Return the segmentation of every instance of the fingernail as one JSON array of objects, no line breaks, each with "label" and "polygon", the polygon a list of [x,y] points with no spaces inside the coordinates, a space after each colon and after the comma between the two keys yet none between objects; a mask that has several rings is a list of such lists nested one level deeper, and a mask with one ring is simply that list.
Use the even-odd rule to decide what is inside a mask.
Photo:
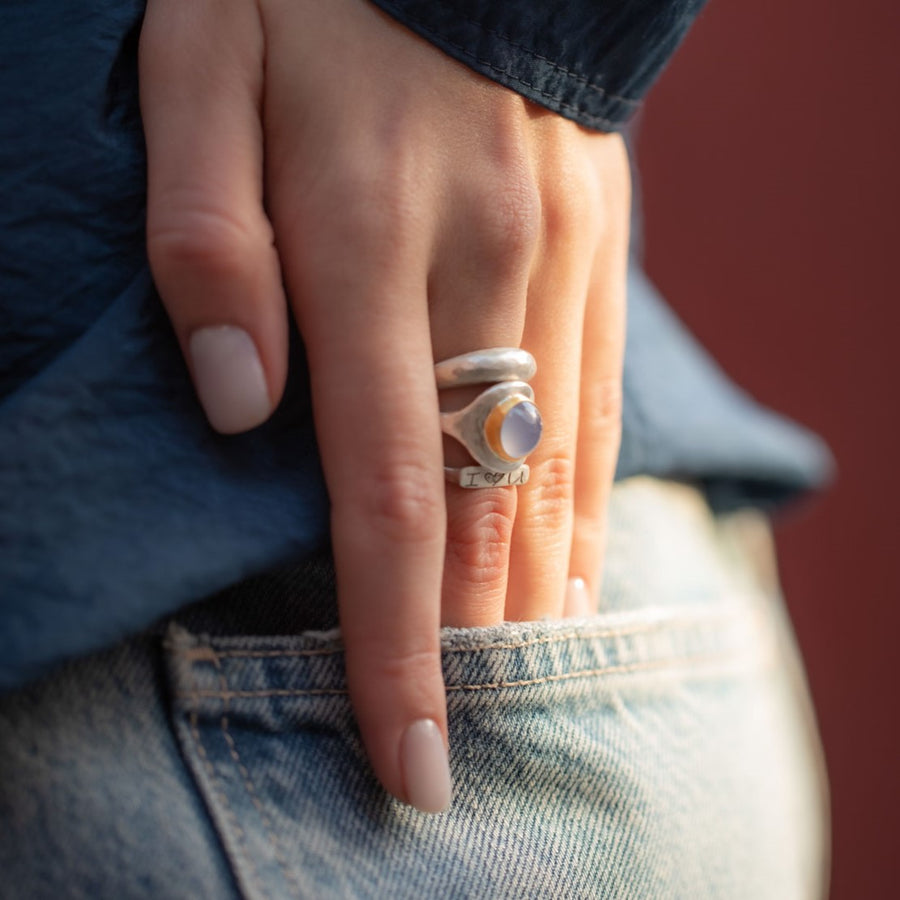
[{"label": "fingernail", "polygon": [[448,757],[441,732],[434,720],[422,719],[408,726],[401,739],[400,758],[407,799],[410,805],[423,812],[439,813],[448,807],[451,797],[451,782]]},{"label": "fingernail", "polygon": [[207,417],[213,428],[222,433],[229,434],[248,430],[264,422],[272,412],[264,373],[255,344],[247,332],[235,326],[223,325],[198,329],[190,336],[189,345],[196,390]]},{"label": "fingernail", "polygon": [[564,617],[583,617],[592,615],[594,611],[591,596],[586,581],[578,576],[568,580],[566,590],[564,613]]}]

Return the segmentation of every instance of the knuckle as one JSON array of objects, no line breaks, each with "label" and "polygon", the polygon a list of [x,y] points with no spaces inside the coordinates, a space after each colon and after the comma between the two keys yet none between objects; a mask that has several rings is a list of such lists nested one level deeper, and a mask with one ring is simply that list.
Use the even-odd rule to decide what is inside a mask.
[{"label": "knuckle", "polygon": [[607,528],[605,515],[599,510],[592,514],[575,515],[572,542],[572,558],[586,559],[596,555],[599,549],[604,546]]},{"label": "knuckle", "polygon": [[532,465],[532,472],[528,487],[530,493],[529,526],[540,529],[544,533],[556,533],[569,526],[573,513],[575,463],[570,456],[559,454],[544,459]]},{"label": "knuckle", "polygon": [[147,244],[149,259],[160,277],[177,276],[186,270],[198,271],[213,277],[229,278],[243,275],[253,263],[253,258],[261,246],[272,245],[271,227],[266,226],[251,226],[220,211],[194,208],[168,213],[165,220],[154,223],[148,230]]},{"label": "knuckle", "polygon": [[410,543],[430,542],[440,537],[444,515],[443,485],[424,465],[411,461],[390,464],[373,473],[364,486],[359,488],[355,495],[356,512],[366,526],[391,541]]},{"label": "knuckle", "polygon": [[481,590],[505,579],[508,567],[510,545],[515,514],[515,499],[507,488],[478,493],[495,495],[476,498],[449,521],[447,534],[446,565],[453,566],[462,580]]},{"label": "knuckle", "polygon": [[581,402],[579,428],[582,436],[591,442],[614,439],[621,429],[623,405],[623,390],[621,377],[617,375],[604,378],[594,379],[582,386],[582,398]]},{"label": "knuckle", "polygon": [[507,171],[495,179],[482,192],[475,219],[475,232],[484,265],[488,272],[503,277],[521,270],[529,265],[539,238],[541,226],[541,197],[533,180],[527,175]]}]

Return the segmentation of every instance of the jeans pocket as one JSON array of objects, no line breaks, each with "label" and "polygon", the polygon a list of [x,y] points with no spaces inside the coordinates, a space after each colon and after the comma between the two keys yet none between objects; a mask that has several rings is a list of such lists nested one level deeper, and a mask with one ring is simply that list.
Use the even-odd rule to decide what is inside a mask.
[{"label": "jeans pocket", "polygon": [[201,637],[173,625],[166,643],[175,729],[245,897],[806,897],[804,756],[793,736],[795,708],[779,685],[770,627],[753,605],[726,610],[654,608],[602,615],[576,623],[534,623],[445,631],[443,660],[448,700],[454,792],[452,807],[440,816],[425,816],[387,796],[370,773],[346,693],[339,636],[312,633],[295,637]]}]

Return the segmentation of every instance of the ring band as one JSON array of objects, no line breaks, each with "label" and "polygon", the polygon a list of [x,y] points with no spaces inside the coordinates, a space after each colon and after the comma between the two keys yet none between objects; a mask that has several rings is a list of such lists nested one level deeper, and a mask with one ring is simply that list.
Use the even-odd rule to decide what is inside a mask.
[{"label": "ring band", "polygon": [[503,486],[519,486],[528,482],[530,475],[530,468],[524,464],[510,472],[497,472],[487,468],[478,466],[456,467],[444,467],[445,476],[446,480],[463,488],[470,489],[485,488]]},{"label": "ring band", "polygon": [[516,348],[492,348],[460,355],[437,363],[434,367],[436,381],[438,389],[443,389],[468,385],[501,382],[515,380],[527,382],[536,373],[536,364],[533,356],[527,351]]}]

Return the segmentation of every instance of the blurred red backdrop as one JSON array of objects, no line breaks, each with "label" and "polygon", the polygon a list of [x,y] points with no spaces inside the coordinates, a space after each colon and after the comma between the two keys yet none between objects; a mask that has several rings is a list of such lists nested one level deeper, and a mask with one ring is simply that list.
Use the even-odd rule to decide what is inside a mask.
[{"label": "blurred red backdrop", "polygon": [[760,400],[809,425],[826,439],[837,458],[840,476],[829,492],[785,516],[777,526],[783,583],[806,661],[826,751],[832,789],[833,841],[832,899],[851,900],[900,897],[900,727],[897,710],[900,615],[900,526],[900,428],[897,393],[900,382],[900,301],[897,290],[900,228],[900,5],[888,0],[860,0],[850,5],[797,0],[782,3],[712,2],[648,102],[639,141],[646,219],[647,268],[675,309],[736,380]]}]

